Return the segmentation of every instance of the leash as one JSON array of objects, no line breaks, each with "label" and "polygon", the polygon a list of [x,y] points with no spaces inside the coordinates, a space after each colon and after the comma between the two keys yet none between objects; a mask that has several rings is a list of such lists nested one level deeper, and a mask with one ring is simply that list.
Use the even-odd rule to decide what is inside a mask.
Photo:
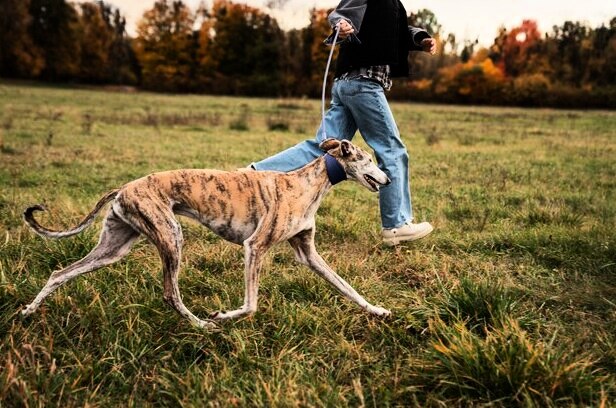
[{"label": "leash", "polygon": [[334,28],[335,33],[332,41],[331,48],[327,62],[325,73],[323,80],[322,91],[322,102],[321,106],[322,120],[322,137],[321,141],[327,140],[327,136],[325,128],[325,99],[327,80],[332,59],[337,40],[339,33],[339,22]]},{"label": "leash", "polygon": [[[332,42],[323,80],[321,105],[322,123],[321,121],[322,135],[321,142],[327,139],[327,136],[325,126],[325,100],[327,80],[332,59],[339,33],[339,22],[334,28],[335,33]],[[326,170],[329,181],[333,185],[337,184],[347,179],[347,176],[343,166],[332,156],[327,153],[324,156],[326,166]]]}]

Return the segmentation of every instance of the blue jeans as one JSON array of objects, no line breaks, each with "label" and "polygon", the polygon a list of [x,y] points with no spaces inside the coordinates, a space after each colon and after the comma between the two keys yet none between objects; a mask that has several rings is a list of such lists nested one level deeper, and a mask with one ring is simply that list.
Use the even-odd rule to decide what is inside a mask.
[{"label": "blue jeans", "polygon": [[301,167],[323,154],[318,145],[323,139],[322,127],[325,126],[327,138],[331,138],[352,140],[358,128],[366,143],[374,150],[379,167],[387,174],[391,181],[390,185],[381,187],[379,197],[382,228],[397,228],[412,220],[412,209],[409,182],[408,153],[402,141],[396,124],[382,88],[378,83],[362,78],[351,78],[335,81],[332,90],[332,98],[331,105],[314,140],[307,140],[262,161],[252,164],[256,170],[273,170],[287,172]]}]

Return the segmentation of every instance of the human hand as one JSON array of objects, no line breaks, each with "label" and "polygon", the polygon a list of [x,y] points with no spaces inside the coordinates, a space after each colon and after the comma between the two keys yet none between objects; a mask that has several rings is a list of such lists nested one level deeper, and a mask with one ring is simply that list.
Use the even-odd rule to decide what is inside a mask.
[{"label": "human hand", "polygon": [[436,47],[437,43],[435,39],[431,38],[424,38],[420,43],[421,46],[423,51],[427,52],[433,55],[436,53]]},{"label": "human hand", "polygon": [[339,31],[339,36],[341,39],[345,39],[350,35],[354,33],[354,30],[351,24],[347,21],[343,19],[342,19],[338,22],[337,26]]}]

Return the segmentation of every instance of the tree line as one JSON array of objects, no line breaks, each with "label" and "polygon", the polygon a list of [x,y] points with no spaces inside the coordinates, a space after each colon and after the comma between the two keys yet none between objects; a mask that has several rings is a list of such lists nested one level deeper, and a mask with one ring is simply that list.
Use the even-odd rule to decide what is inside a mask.
[{"label": "tree line", "polygon": [[[282,30],[275,19],[265,10],[226,0],[216,0],[208,7],[204,3],[194,11],[181,1],[157,0],[138,22],[135,37],[127,36],[125,19],[120,10],[102,1],[75,4],[62,0],[0,0],[0,77],[105,84],[131,85],[150,90],[168,92],[195,92],[232,95],[275,96],[318,96],[328,51],[322,40],[331,32],[327,20],[328,10],[311,9],[309,25],[300,29]],[[439,52],[436,57],[414,52],[410,57],[413,69],[410,79],[396,82],[391,94],[391,98],[454,103],[578,107],[616,107],[616,16],[606,25],[592,28],[580,22],[567,21],[546,33],[539,33],[536,21],[526,20],[517,27],[499,29],[490,48],[480,48],[475,40],[460,42],[453,34],[444,33],[434,13],[424,9],[408,15],[409,24],[423,27],[439,40]]]}]

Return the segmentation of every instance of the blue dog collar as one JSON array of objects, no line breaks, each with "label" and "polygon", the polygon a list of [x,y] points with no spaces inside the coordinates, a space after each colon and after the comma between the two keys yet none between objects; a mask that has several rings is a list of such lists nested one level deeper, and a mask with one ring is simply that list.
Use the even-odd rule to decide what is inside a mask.
[{"label": "blue dog collar", "polygon": [[324,155],[325,161],[327,174],[330,182],[333,185],[337,184],[347,179],[347,175],[342,165],[332,156],[327,153]]}]

